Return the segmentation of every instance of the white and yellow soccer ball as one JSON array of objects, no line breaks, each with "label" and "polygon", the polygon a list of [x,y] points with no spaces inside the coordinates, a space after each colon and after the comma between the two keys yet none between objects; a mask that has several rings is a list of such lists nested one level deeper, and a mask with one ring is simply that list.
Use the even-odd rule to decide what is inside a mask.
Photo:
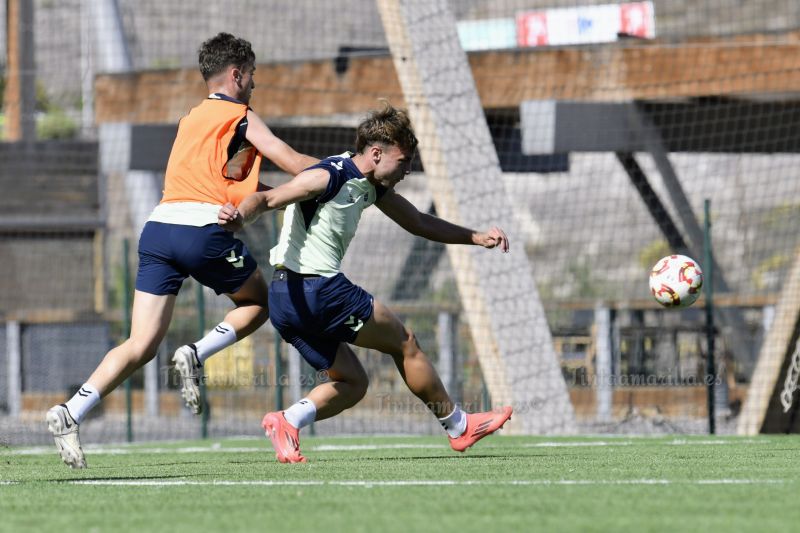
[{"label": "white and yellow soccer ball", "polygon": [[669,255],[659,260],[653,267],[650,273],[649,285],[652,294],[656,301],[666,307],[672,308],[676,307],[681,308],[690,306],[699,298],[703,282],[703,272],[695,260],[683,255]]}]

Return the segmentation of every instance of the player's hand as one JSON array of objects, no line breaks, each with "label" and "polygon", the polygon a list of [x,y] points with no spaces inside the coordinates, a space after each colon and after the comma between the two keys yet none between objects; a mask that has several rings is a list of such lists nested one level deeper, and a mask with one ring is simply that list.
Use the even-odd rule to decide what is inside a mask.
[{"label": "player's hand", "polygon": [[478,244],[488,249],[499,248],[503,253],[507,253],[509,250],[509,241],[504,231],[497,227],[493,227],[485,233],[478,234]]},{"label": "player's hand", "polygon": [[230,203],[227,203],[221,207],[218,216],[218,224],[226,230],[233,232],[241,230],[244,224],[244,220],[237,208]]}]

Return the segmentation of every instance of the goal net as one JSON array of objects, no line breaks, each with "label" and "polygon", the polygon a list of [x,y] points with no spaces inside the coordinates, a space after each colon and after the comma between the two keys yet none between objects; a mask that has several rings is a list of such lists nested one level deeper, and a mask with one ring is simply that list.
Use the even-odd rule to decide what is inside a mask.
[{"label": "goal net", "polygon": [[[200,43],[222,30],[250,40],[258,60],[251,106],[279,137],[299,151],[319,158],[353,149],[356,124],[383,99],[408,110],[421,143],[412,174],[396,189],[420,210],[478,230],[500,225],[510,236],[511,253],[429,242],[406,233],[375,208],[365,211],[342,268],[348,277],[393,309],[416,335],[454,399],[470,412],[512,404],[517,413],[507,431],[520,434],[705,433],[713,406],[717,432],[797,431],[797,327],[800,322],[800,236],[800,182],[796,177],[800,144],[800,13],[792,0],[737,0],[615,2],[611,0],[488,1],[368,0],[295,1],[73,0],[40,3],[13,0],[0,7],[5,65],[0,177],[9,193],[0,200],[0,440],[13,443],[47,443],[42,414],[51,405],[65,401],[127,332],[126,289],[136,275],[138,233],[161,194],[164,170],[179,119],[208,95],[196,64]],[[129,401],[122,386],[104,400],[81,428],[86,442],[125,440],[130,426],[134,440],[258,434],[263,412],[287,407],[313,388],[319,377],[268,325],[207,361],[208,417],[195,417],[183,408],[170,358],[177,347],[196,340],[222,320],[232,303],[187,279],[179,295],[172,324],[154,362],[131,377]],[[441,434],[439,423],[405,386],[389,355],[358,349],[371,384],[361,404],[312,428],[316,434]],[[691,256],[712,276],[716,376],[708,376],[707,291],[692,308],[662,309],[649,295],[648,274],[658,259],[673,252]],[[283,219],[281,213],[265,215],[241,234],[268,279],[272,271],[267,258]],[[275,186],[291,178],[265,160],[260,181]],[[712,264],[707,264],[704,203],[708,199]]]}]

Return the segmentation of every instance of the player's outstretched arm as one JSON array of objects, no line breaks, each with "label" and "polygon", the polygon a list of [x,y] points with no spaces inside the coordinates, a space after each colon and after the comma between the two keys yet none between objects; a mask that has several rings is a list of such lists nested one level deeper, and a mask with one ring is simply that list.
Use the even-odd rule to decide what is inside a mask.
[{"label": "player's outstretched arm", "polygon": [[272,161],[282,170],[293,176],[297,175],[307,168],[317,163],[318,159],[298,152],[274,134],[257,114],[249,109],[247,114],[248,122],[246,136],[247,140],[263,155]]},{"label": "player's outstretched arm", "polygon": [[244,198],[238,207],[228,203],[221,208],[218,214],[218,224],[228,231],[236,231],[255,220],[264,212],[275,209],[279,209],[293,203],[316,197],[325,190],[329,181],[329,173],[323,169],[316,168],[301,173],[287,183],[268,190],[254,192]]},{"label": "player's outstretched arm", "polygon": [[429,214],[420,212],[414,205],[393,190],[388,190],[376,204],[387,216],[412,234],[434,241],[449,244],[479,245],[485,248],[498,248],[503,252],[508,252],[509,248],[508,238],[502,229],[494,227],[485,232],[480,232],[454,224],[445,220]]}]

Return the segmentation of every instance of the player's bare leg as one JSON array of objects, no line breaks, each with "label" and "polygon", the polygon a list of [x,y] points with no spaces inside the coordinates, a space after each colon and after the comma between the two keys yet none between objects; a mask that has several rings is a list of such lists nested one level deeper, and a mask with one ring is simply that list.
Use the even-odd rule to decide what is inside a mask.
[{"label": "player's bare leg", "polygon": [[438,418],[443,418],[452,412],[455,406],[441,381],[437,372],[427,356],[421,349],[413,332],[406,328],[396,315],[387,307],[375,299],[372,317],[359,332],[354,344],[361,347],[377,350],[390,355],[408,387],[419,399],[425,403]]},{"label": "player's bare leg", "polygon": [[89,379],[67,403],[54,406],[47,413],[46,418],[48,429],[53,436],[55,444],[63,461],[72,468],[86,468],[86,463],[79,436],[79,426],[87,412],[98,403],[101,398],[113,390],[136,370],[154,357],[158,346],[166,333],[172,314],[175,299],[174,295],[158,296],[136,290],[134,297],[131,330],[131,336],[125,342],[108,352]]},{"label": "player's bare leg", "polygon": [[167,331],[174,310],[175,295],[155,295],[136,290],[134,295],[130,338],[109,352],[86,382],[94,386],[104,396],[113,390],[139,368],[151,360],[156,354],[157,350]]},{"label": "player's bare leg", "polygon": [[260,269],[256,269],[237,292],[225,295],[232,300],[236,307],[227,313],[224,320],[209,332],[206,336],[195,343],[181,346],[175,352],[172,359],[181,381],[181,394],[187,407],[195,414],[201,413],[203,408],[200,396],[200,384],[203,373],[203,362],[209,357],[258,329],[268,318],[268,307],[267,286]]},{"label": "player's bare leg", "polygon": [[233,326],[238,341],[255,331],[267,321],[269,315],[268,308],[268,288],[260,269],[256,268],[253,273],[236,293],[226,294],[237,307],[226,314],[224,321]]},{"label": "player's bare leg", "polygon": [[305,397],[284,411],[267,413],[262,420],[262,425],[275,450],[278,461],[285,463],[306,462],[299,449],[299,430],[315,421],[329,418],[358,403],[366,393],[368,385],[368,377],[362,365],[348,345],[340,342],[333,365],[327,371],[328,381],[319,384]]},{"label": "player's bare leg", "polygon": [[334,363],[327,371],[328,381],[317,385],[306,397],[314,403],[316,410],[316,421],[323,420],[334,416],[358,403],[366,394],[369,382],[368,377],[364,368],[351,348],[346,343],[340,343]]},{"label": "player's bare leg", "polygon": [[466,414],[452,402],[435,369],[426,355],[420,348],[415,337],[389,309],[379,301],[374,301],[373,315],[360,331],[354,344],[364,347],[379,350],[392,356],[397,367],[410,390],[427,405],[447,431],[452,449],[462,452],[484,437],[500,429],[511,416],[512,408],[506,407],[496,412]]}]

